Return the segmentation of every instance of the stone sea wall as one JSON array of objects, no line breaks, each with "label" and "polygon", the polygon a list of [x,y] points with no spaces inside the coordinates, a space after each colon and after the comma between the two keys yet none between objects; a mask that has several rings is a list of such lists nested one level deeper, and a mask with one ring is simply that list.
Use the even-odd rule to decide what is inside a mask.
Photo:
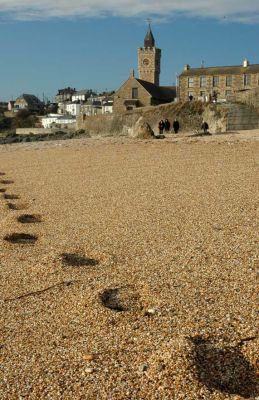
[{"label": "stone sea wall", "polygon": [[241,92],[236,93],[236,101],[238,101],[247,104],[256,108],[259,109],[259,88],[255,88],[257,89],[249,90],[245,90]]},{"label": "stone sea wall", "polygon": [[142,117],[143,121],[148,123],[153,131],[158,134],[158,122],[162,119],[168,119],[172,123],[176,117],[180,123],[180,131],[197,132],[200,128],[203,119],[206,119],[209,125],[211,133],[226,132],[226,123],[228,110],[226,106],[207,104],[200,102],[187,102],[185,103],[171,103],[158,106],[138,108],[134,110],[118,114],[101,115],[85,117],[79,116],[77,119],[76,130],[85,129],[91,136],[98,135],[117,136],[121,135],[125,136],[129,135],[136,122]]},{"label": "stone sea wall", "polygon": [[69,128],[27,128],[17,128],[16,130],[16,134],[19,135],[28,135],[32,134],[33,135],[50,134],[54,134],[58,132],[59,131],[67,132],[67,133],[71,132],[75,130],[74,124],[73,123],[73,127]]}]

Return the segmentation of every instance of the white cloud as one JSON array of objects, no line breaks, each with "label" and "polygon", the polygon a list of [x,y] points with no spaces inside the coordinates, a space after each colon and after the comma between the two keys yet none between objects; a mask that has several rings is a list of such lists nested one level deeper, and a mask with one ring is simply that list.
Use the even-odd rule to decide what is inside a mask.
[{"label": "white cloud", "polygon": [[190,16],[209,17],[247,23],[259,23],[259,0],[159,0],[105,0],[23,0],[0,0],[0,15],[8,15],[8,18],[29,20],[54,18],[89,17],[117,16],[128,17],[142,17],[152,16],[155,18],[166,18],[171,16],[180,14]]}]

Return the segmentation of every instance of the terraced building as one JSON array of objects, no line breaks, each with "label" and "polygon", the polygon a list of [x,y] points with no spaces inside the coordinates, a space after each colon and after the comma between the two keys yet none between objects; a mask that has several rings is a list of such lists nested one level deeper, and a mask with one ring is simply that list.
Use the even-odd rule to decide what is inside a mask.
[{"label": "terraced building", "polygon": [[184,101],[189,99],[193,99],[214,100],[212,99],[230,100],[234,99],[238,93],[251,90],[259,87],[259,64],[250,64],[246,58],[242,65],[236,66],[204,67],[196,68],[192,68],[188,65],[185,65],[184,70],[179,76],[178,81],[178,92],[177,94],[180,100]]}]

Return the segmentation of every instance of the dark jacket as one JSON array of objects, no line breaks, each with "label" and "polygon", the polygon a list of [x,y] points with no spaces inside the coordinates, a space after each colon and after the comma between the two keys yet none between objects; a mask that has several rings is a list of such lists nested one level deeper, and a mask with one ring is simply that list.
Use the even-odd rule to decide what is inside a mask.
[{"label": "dark jacket", "polygon": [[164,121],[160,120],[162,121],[159,121],[158,126],[159,131],[163,131],[165,127]]},{"label": "dark jacket", "polygon": [[207,131],[209,127],[207,122],[203,122],[201,128],[202,130]]},{"label": "dark jacket", "polygon": [[168,119],[167,119],[164,121],[165,131],[169,131],[170,129],[171,124],[170,123]]},{"label": "dark jacket", "polygon": [[176,133],[178,131],[180,126],[179,121],[175,120],[173,123],[173,128]]}]

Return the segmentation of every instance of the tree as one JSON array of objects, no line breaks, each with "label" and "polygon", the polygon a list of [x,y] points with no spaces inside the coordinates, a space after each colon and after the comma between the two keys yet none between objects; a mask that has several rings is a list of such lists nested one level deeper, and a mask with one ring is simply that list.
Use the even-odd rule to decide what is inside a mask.
[{"label": "tree", "polygon": [[29,111],[25,109],[22,109],[18,111],[16,115],[16,119],[19,120],[25,120],[31,116],[32,115]]},{"label": "tree", "polygon": [[15,122],[15,127],[18,128],[28,128],[35,127],[36,122],[37,124],[38,119],[36,116],[27,110],[25,109],[21,110],[19,110],[16,115]]},{"label": "tree", "polygon": [[0,119],[0,131],[7,131],[11,129],[12,127],[12,118],[3,117],[1,118]]}]

